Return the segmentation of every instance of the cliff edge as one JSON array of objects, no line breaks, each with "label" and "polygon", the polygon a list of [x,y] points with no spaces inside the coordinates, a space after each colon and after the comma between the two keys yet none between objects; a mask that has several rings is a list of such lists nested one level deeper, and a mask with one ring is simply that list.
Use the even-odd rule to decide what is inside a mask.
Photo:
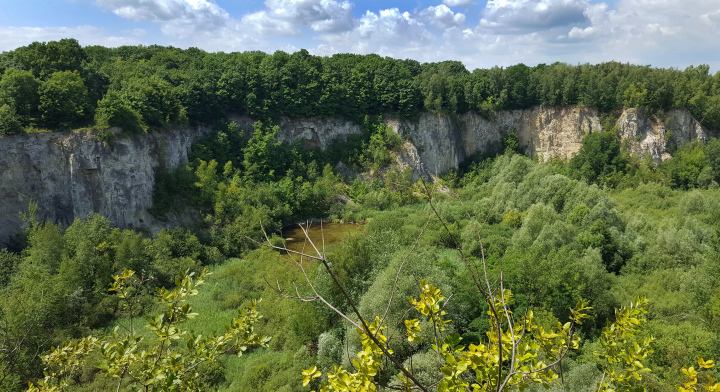
[{"label": "cliff edge", "polygon": [[[33,134],[0,138],[0,247],[6,244],[12,234],[23,229],[19,212],[28,210],[29,202],[38,203],[38,218],[67,226],[76,218],[83,218],[94,212],[108,217],[115,226],[155,231],[163,226],[146,211],[151,207],[155,170],[159,168],[173,168],[187,161],[188,150],[196,139],[210,132],[208,128],[186,128],[160,133],[117,137],[111,146],[105,146],[92,131]],[[597,110],[591,108],[542,106],[529,109],[497,112],[490,119],[471,112],[454,117],[424,112],[415,120],[387,117],[384,122],[405,140],[397,159],[399,166],[413,168],[416,175],[429,177],[458,167],[468,157],[486,152],[511,131],[515,131],[523,148],[532,156],[545,160],[556,158],[568,159],[579,152],[584,135],[604,131]],[[700,125],[687,110],[670,110],[661,118],[633,109],[624,109],[615,125],[631,150],[641,156],[648,154],[657,163],[669,158],[668,145],[717,137],[716,133]],[[279,123],[281,141],[303,140],[309,147],[325,148],[334,139],[362,133],[361,126],[341,119],[300,119],[282,118]],[[249,134],[253,121],[249,117],[235,116],[234,120]]]}]

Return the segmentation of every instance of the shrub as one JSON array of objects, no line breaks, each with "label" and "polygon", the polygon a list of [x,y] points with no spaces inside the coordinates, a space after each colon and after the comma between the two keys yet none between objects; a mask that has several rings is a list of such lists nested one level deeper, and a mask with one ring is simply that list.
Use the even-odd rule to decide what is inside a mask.
[{"label": "shrub", "polygon": [[123,131],[134,134],[142,132],[146,129],[139,113],[132,108],[129,103],[122,98],[118,92],[110,90],[103,99],[99,101],[95,116],[95,123],[97,127],[101,129],[109,127],[120,127]]},{"label": "shrub", "polygon": [[12,106],[6,105],[2,105],[0,108],[0,136],[7,136],[11,135],[22,134],[24,130],[21,124],[20,119]]}]

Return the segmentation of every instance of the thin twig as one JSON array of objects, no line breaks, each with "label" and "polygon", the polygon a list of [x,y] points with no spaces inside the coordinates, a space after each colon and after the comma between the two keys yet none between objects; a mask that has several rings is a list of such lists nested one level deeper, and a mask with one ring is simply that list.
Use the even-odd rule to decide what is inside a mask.
[{"label": "thin twig", "polygon": [[424,225],[413,246],[404,258],[396,274],[390,298],[380,324],[380,325],[384,324],[386,317],[388,313],[393,300],[400,274],[406,261],[416,248],[422,236],[430,221],[430,217],[429,216],[425,225]]}]

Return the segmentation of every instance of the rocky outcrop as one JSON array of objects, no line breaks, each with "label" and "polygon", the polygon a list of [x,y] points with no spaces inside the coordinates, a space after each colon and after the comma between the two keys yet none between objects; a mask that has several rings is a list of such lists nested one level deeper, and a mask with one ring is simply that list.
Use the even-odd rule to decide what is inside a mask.
[{"label": "rocky outcrop", "polygon": [[[187,160],[188,149],[197,138],[210,130],[185,128],[134,137],[118,137],[110,148],[98,140],[93,131],[37,134],[0,138],[0,247],[23,226],[18,212],[27,210],[31,200],[39,205],[38,218],[69,226],[75,218],[84,218],[94,211],[108,217],[114,225],[154,231],[163,226],[146,211],[151,206],[155,169],[176,167]],[[384,121],[405,141],[397,157],[399,166],[413,168],[416,176],[430,177],[456,168],[468,157],[487,152],[491,147],[499,145],[503,137],[514,130],[518,136],[520,144],[529,154],[543,160],[555,158],[569,159],[580,150],[583,137],[590,133],[603,131],[597,111],[589,108],[565,107],[536,107],[531,109],[499,112],[488,118],[471,113],[454,116],[424,113],[412,120],[389,117]],[[678,144],[697,139],[704,140],[718,136],[702,126],[685,110],[671,110],[659,118],[634,109],[625,109],[615,124],[630,149],[639,155],[649,154],[656,163],[668,158],[667,147],[670,143]],[[362,133],[361,126],[342,119],[296,119],[284,118],[279,121],[281,142],[300,140],[310,147],[326,148],[335,140]],[[231,116],[248,137],[252,134],[253,120],[245,116]]]},{"label": "rocky outcrop", "polygon": [[622,138],[625,139],[630,150],[641,156],[648,154],[656,164],[671,157],[667,152],[668,143],[678,145],[693,140],[707,141],[711,136],[712,132],[704,127],[686,110],[671,110],[661,116],[650,116],[636,109],[625,109],[617,122],[617,127]]},{"label": "rocky outcrop", "polygon": [[[325,149],[331,144],[333,140],[345,140],[348,135],[358,134],[362,134],[362,129],[359,125],[347,120],[336,118],[295,118],[281,117],[278,124],[280,131],[278,139],[283,142],[292,142],[298,140],[303,141],[307,147]],[[230,115],[229,119],[236,122],[238,126],[248,138],[252,136],[254,120],[248,116],[238,115]]]},{"label": "rocky outcrop", "polygon": [[151,207],[154,182],[154,170],[158,168],[172,168],[187,160],[187,152],[196,138],[208,132],[208,129],[177,129],[172,132],[131,137],[117,137],[110,147],[99,141],[93,131],[65,133],[46,133],[0,138],[0,246],[8,241],[10,236],[23,228],[19,212],[27,212],[30,201],[38,204],[38,219],[51,221],[66,226],[72,223],[75,218],[83,218],[94,212],[107,217],[115,226],[149,230],[156,230],[161,225],[146,210]]},{"label": "rocky outcrop", "polygon": [[[430,176],[457,168],[462,161],[468,157],[487,152],[489,148],[500,144],[504,136],[513,131],[517,134],[520,144],[530,156],[537,157],[543,161],[556,158],[569,159],[579,152],[584,135],[604,131],[597,110],[590,108],[568,107],[540,107],[530,109],[498,112],[488,119],[474,113],[468,113],[453,117],[429,113],[422,113],[418,119],[412,121],[393,118],[386,120],[386,124],[408,141],[397,156],[400,167],[413,167],[418,175]],[[615,124],[630,149],[639,156],[649,155],[657,163],[668,158],[667,149],[668,143],[681,144],[695,139],[707,140],[715,134],[698,123],[687,110],[672,110],[659,117],[633,109],[625,109]]]}]

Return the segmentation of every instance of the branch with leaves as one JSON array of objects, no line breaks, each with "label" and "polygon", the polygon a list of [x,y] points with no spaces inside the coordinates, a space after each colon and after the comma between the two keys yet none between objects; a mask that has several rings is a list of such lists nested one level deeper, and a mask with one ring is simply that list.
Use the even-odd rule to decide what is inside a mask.
[{"label": "branch with leaves", "polygon": [[[156,293],[160,302],[165,308],[165,312],[153,317],[148,317],[148,327],[154,336],[154,341],[144,350],[142,344],[143,338],[137,335],[132,325],[121,333],[118,326],[109,336],[99,337],[91,336],[53,348],[42,358],[45,368],[45,378],[29,386],[29,391],[65,391],[70,385],[70,381],[87,359],[90,353],[98,351],[102,358],[100,369],[105,376],[115,378],[117,391],[124,387],[145,391],[165,391],[198,390],[203,387],[197,367],[202,363],[216,360],[219,356],[234,353],[241,355],[250,347],[266,347],[271,338],[254,333],[254,326],[262,317],[256,309],[257,301],[253,301],[250,306],[238,310],[238,314],[226,328],[225,334],[209,337],[191,334],[179,327],[183,322],[196,316],[188,302],[188,298],[198,294],[198,289],[210,273],[206,269],[197,276],[187,270],[176,279],[176,288],[172,290],[161,288]],[[138,281],[134,271],[126,270],[121,275],[115,276],[110,288],[123,301],[133,304],[135,291],[127,288]],[[185,339],[185,346],[181,349],[175,342]]]}]

